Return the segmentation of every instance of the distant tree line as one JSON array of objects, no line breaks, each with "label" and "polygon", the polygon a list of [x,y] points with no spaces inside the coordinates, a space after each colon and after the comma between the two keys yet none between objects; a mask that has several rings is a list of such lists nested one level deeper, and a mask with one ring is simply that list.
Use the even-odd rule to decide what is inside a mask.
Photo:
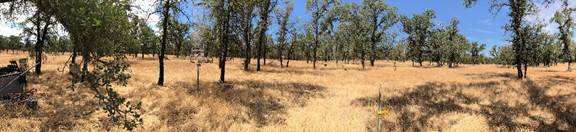
[{"label": "distant tree line", "polygon": [[22,38],[19,36],[6,36],[0,35],[0,50],[5,51],[10,51],[14,52],[18,50],[19,51],[24,49],[28,49],[29,45],[27,44],[22,42]]},{"label": "distant tree line", "polygon": [[[343,3],[337,0],[306,0],[306,8],[313,18],[307,22],[301,22],[297,19],[292,19],[291,15],[293,4],[291,0],[255,0],[235,1],[223,0],[211,1],[205,0],[195,1],[194,8],[204,8],[208,15],[198,22],[191,24],[181,21],[183,1],[166,0],[158,3],[157,11],[162,17],[162,21],[156,26],[160,27],[160,34],[147,25],[144,18],[129,14],[131,27],[128,32],[133,36],[124,47],[124,53],[135,57],[149,55],[161,57],[160,64],[165,59],[164,54],[169,54],[177,57],[188,56],[193,49],[203,49],[207,57],[219,57],[220,69],[225,70],[225,61],[235,58],[244,58],[244,70],[251,70],[250,64],[256,63],[255,70],[259,71],[261,66],[266,64],[266,58],[278,60],[281,67],[289,67],[289,60],[304,60],[316,68],[317,61],[331,61],[347,63],[357,63],[365,67],[366,61],[373,67],[376,60],[412,61],[415,66],[423,66],[425,61],[436,66],[456,67],[462,64],[483,64],[492,63],[511,66],[516,65],[526,72],[527,66],[549,66],[574,60],[571,37],[572,21],[570,17],[572,10],[566,3],[556,14],[552,21],[559,24],[560,33],[551,35],[542,30],[542,24],[527,24],[521,17],[533,11],[533,2],[528,0],[492,1],[494,10],[510,6],[512,21],[505,29],[513,32],[510,45],[492,47],[487,53],[485,44],[468,40],[458,29],[459,22],[458,18],[454,18],[445,26],[433,23],[436,16],[434,11],[430,10],[410,16],[399,15],[396,8],[388,5],[383,0],[364,0],[360,2]],[[59,37],[49,29],[46,36],[46,52],[75,52],[69,36]],[[400,38],[397,33],[387,30],[393,25],[400,25],[402,30],[406,35],[404,39]],[[28,50],[35,49],[35,40],[26,40],[21,48]],[[474,4],[476,0],[464,0],[467,6]],[[271,26],[278,28],[274,34],[268,31]],[[42,18],[29,20],[33,23]],[[43,28],[31,28],[32,31]],[[158,84],[162,86],[163,82],[159,80]],[[34,36],[33,31],[27,36]]]}]

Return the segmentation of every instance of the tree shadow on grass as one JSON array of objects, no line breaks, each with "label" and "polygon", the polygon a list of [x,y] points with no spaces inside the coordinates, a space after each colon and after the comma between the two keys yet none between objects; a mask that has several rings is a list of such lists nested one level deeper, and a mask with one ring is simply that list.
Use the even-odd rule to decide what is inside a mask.
[{"label": "tree shadow on grass", "polygon": [[188,89],[188,93],[194,96],[198,96],[203,99],[218,100],[232,105],[233,109],[238,110],[233,117],[234,122],[254,122],[259,127],[260,127],[272,124],[281,124],[285,123],[285,116],[289,107],[304,107],[310,99],[324,96],[323,92],[326,89],[322,86],[304,83],[298,83],[294,82],[290,83],[257,81],[251,80],[239,81],[233,80],[224,84],[212,82],[201,82],[201,89],[195,89],[196,84],[181,82],[174,86]]},{"label": "tree shadow on grass", "polygon": [[[339,67],[341,66],[335,67],[330,67],[318,66],[315,70],[311,65],[308,67],[295,67],[293,66],[281,68],[278,66],[262,66],[262,67],[261,71],[255,71],[256,67],[251,65],[250,68],[251,70],[247,72],[255,73],[260,72],[266,73],[285,74],[283,73],[292,74],[305,75],[324,76],[332,74],[326,71],[369,71],[374,69],[368,66],[364,69],[360,67]],[[239,69],[243,69],[243,64],[242,66],[238,66]]]},{"label": "tree shadow on grass", "polygon": [[88,121],[92,114],[99,109],[99,105],[94,98],[93,92],[87,88],[77,88],[74,90],[68,87],[71,83],[66,79],[67,75],[61,72],[45,70],[40,76],[33,75],[29,75],[28,78],[27,90],[33,91],[34,97],[38,99],[39,106],[37,111],[33,114],[27,116],[26,118],[41,120],[40,129],[42,131],[68,131],[89,125],[94,126],[94,123],[102,129],[108,129],[110,125],[107,120],[102,120],[97,123],[91,122]]},{"label": "tree shadow on grass", "polygon": [[279,74],[283,73],[292,74],[305,75],[305,74],[317,76],[324,76],[329,74],[330,73],[319,71],[307,71],[296,69],[288,68],[278,69],[274,68],[276,69],[265,69],[260,72],[269,73],[274,73]]},{"label": "tree shadow on grass", "polygon": [[[552,97],[545,95],[546,90],[554,85],[565,84],[570,82],[557,77],[548,77],[535,81],[529,79],[525,81],[509,80],[462,84],[463,83],[450,83],[430,82],[423,85],[416,86],[413,90],[399,96],[383,97],[381,104],[386,107],[390,107],[393,116],[388,117],[383,120],[383,126],[390,131],[441,131],[452,127],[458,120],[449,119],[446,115],[457,114],[471,116],[478,116],[485,119],[486,124],[479,123],[466,125],[474,125],[483,126],[490,130],[495,131],[574,131],[576,126],[576,112],[575,107],[565,103],[568,98],[574,98],[576,93],[572,93],[567,95]],[[352,102],[352,105],[366,107],[370,106],[374,107],[377,103],[378,97],[368,97],[358,98]],[[378,126],[376,123],[378,119],[374,117],[370,119],[367,129],[371,131]],[[520,88],[514,87],[510,83],[520,83]],[[442,121],[448,121],[451,123],[441,124]],[[434,119],[441,119],[438,121]]]},{"label": "tree shadow on grass", "polygon": [[[264,67],[260,70],[262,71],[256,71],[256,67],[254,66],[250,66],[250,70],[245,72],[253,73],[257,73],[260,72],[264,73],[283,74],[290,74],[305,75],[324,76],[329,74],[331,74],[323,71],[309,70],[304,70],[299,68],[289,67],[280,68],[279,66],[277,67],[272,67],[262,66]],[[243,69],[244,67],[245,66],[241,65],[237,67],[240,69]]]},{"label": "tree shadow on grass", "polygon": [[552,73],[563,72],[567,72],[564,70],[565,71],[559,70],[554,70],[548,69],[546,70],[538,70],[541,72],[547,72]]},{"label": "tree shadow on grass", "polygon": [[517,78],[515,74],[511,73],[505,73],[489,72],[485,72],[487,73],[471,74],[465,74],[465,76],[469,76],[475,78],[481,79],[498,78],[512,79],[516,79]]},{"label": "tree shadow on grass", "polygon": [[528,80],[523,83],[523,86],[527,89],[529,96],[530,101],[535,105],[546,108],[550,111],[553,111],[554,116],[558,119],[551,123],[553,124],[548,124],[545,126],[541,126],[541,129],[555,128],[555,126],[559,126],[567,128],[571,131],[576,131],[576,104],[570,104],[566,101],[570,99],[576,98],[576,93],[569,93],[561,95],[553,96],[549,96],[545,93],[552,87],[557,85],[568,84],[576,84],[576,80],[572,79],[568,77],[558,76],[550,76],[545,78],[543,83],[536,82],[532,80]]}]

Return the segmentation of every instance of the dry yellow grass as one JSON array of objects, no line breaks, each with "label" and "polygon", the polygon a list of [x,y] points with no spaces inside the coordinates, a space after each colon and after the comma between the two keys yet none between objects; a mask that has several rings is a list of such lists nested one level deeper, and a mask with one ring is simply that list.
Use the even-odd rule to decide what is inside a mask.
[{"label": "dry yellow grass", "polygon": [[[390,131],[540,131],[556,130],[574,131],[576,123],[576,72],[565,72],[565,64],[549,68],[539,67],[531,67],[528,72],[529,79],[516,80],[514,69],[492,65],[465,65],[454,69],[430,67],[422,68],[412,67],[410,63],[399,63],[396,71],[392,66],[392,62],[378,61],[376,66],[362,70],[358,65],[329,62],[324,66],[325,62],[320,62],[320,67],[315,70],[304,61],[290,61],[290,68],[279,68],[278,62],[270,60],[261,72],[242,72],[242,60],[236,59],[228,62],[226,77],[228,85],[217,84],[219,73],[217,64],[204,64],[201,68],[202,89],[195,89],[195,66],[189,60],[172,57],[166,63],[166,80],[165,87],[156,86],[158,60],[148,57],[144,59],[130,58],[132,76],[128,86],[115,88],[131,100],[139,100],[143,101],[144,125],[136,131],[346,131],[375,131],[377,118],[374,105],[378,92],[382,93],[385,106],[391,109],[391,112],[383,116],[383,129]],[[94,100],[90,90],[85,88],[69,89],[66,73],[56,71],[62,68],[69,56],[50,55],[43,68],[44,74],[38,77],[30,77],[30,84],[27,88],[34,91],[39,100],[39,112],[14,112],[19,110],[4,108],[0,113],[0,131],[39,131],[50,130],[73,131],[100,131],[108,129],[119,132],[123,130],[110,125]],[[25,54],[12,54],[2,53],[0,57],[0,64],[7,64],[11,58],[25,57]]]}]

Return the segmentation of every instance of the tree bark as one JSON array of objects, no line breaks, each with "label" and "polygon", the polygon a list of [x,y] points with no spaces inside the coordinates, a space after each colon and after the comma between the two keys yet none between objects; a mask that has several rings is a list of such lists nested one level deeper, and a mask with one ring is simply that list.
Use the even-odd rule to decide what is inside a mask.
[{"label": "tree bark", "polygon": [[[262,8],[260,11],[260,15],[258,39],[257,48],[258,48],[257,59],[257,71],[260,71],[261,67],[260,60],[263,56],[265,57],[265,54],[261,53],[263,52],[263,49],[262,49],[266,42],[266,33],[268,26],[268,16],[270,11],[270,7],[271,1],[269,0],[264,0],[262,4]],[[265,58],[264,59],[264,66],[265,64]]]},{"label": "tree bark", "polygon": [[524,65],[524,78],[527,78],[527,71],[528,65],[526,62]]},{"label": "tree bark", "polygon": [[319,42],[318,38],[318,34],[316,34],[314,42],[313,53],[313,61],[312,59],[313,63],[313,68],[316,69],[317,53],[317,48],[319,44],[317,43],[319,43],[318,40]]},{"label": "tree bark", "polygon": [[[41,74],[42,58],[44,43],[47,38],[47,34],[50,23],[50,19],[51,17],[50,15],[44,16],[47,17],[43,19],[40,13],[41,12],[38,12],[37,17],[37,41],[35,48],[36,52],[36,62],[37,66],[35,68],[35,73],[37,74]],[[40,28],[41,26],[42,21],[45,21],[45,24],[43,28]],[[41,3],[43,2],[39,2],[39,4]]]},{"label": "tree bark", "polygon": [[261,67],[261,63],[260,62],[262,55],[262,45],[261,41],[263,41],[261,37],[259,37],[259,41],[257,45],[257,50],[258,48],[257,53],[257,71],[260,71]]},{"label": "tree bark", "polygon": [[145,52],[144,51],[144,47],[142,47],[141,54],[141,58],[144,59]]},{"label": "tree bark", "polygon": [[571,61],[569,59],[568,64],[568,70],[567,71],[571,72]]},{"label": "tree bark", "polygon": [[[73,41],[73,46],[71,59],[71,63],[73,64],[77,64],[76,61],[77,54],[78,50],[78,45],[76,41],[74,40]],[[74,38],[73,36],[72,39],[74,39]]]},{"label": "tree bark", "polygon": [[162,39],[161,48],[159,56],[159,78],[157,84],[158,85],[163,86],[164,84],[164,66],[165,50],[167,42],[168,27],[169,17],[170,17],[169,14],[170,0],[166,0],[166,2],[164,6],[164,10],[163,15],[164,15],[163,26],[163,35]]},{"label": "tree bark", "polygon": [[[228,47],[228,32],[230,15],[229,11],[230,6],[228,5],[224,10],[223,16],[224,14],[223,20],[219,20],[220,24],[222,24],[221,31],[221,45],[222,49],[221,53],[220,62],[219,60],[221,70],[220,75],[220,82],[223,83],[225,82],[225,66],[227,57]],[[221,0],[223,6],[225,6],[224,0]],[[222,7],[223,10],[224,7]]]},{"label": "tree bark", "polygon": [[370,64],[373,68],[376,58],[376,44],[378,40],[377,32],[378,24],[378,19],[376,15],[377,14],[372,14],[374,15],[372,19],[373,19],[373,27],[371,35],[371,47],[370,60]]},{"label": "tree bark", "polygon": [[244,69],[245,71],[249,71],[249,67],[251,60],[252,56],[251,55],[251,41],[249,41],[253,38],[250,38],[251,34],[252,23],[251,22],[252,11],[250,10],[249,12],[245,12],[244,17],[248,17],[250,19],[244,18],[245,23],[244,21],[243,25],[244,23],[244,33],[243,35],[244,41],[246,48],[245,54]]},{"label": "tree bark", "polygon": [[37,74],[41,74],[41,67],[42,59],[41,50],[43,43],[43,39],[42,41],[43,36],[41,36],[42,32],[41,31],[41,16],[39,11],[37,11],[36,18],[36,22],[35,22],[37,34],[36,32],[36,38],[35,53],[35,62],[37,65],[35,68],[35,73]]},{"label": "tree bark", "polygon": [[[263,48],[263,56],[262,54],[263,60],[263,65],[265,66],[267,64],[266,61],[267,57],[267,53],[268,49],[266,45],[268,44],[264,43]],[[267,39],[266,40],[267,42]]]},{"label": "tree bark", "polygon": [[284,42],[280,42],[279,46],[277,50],[278,50],[277,53],[278,51],[278,56],[281,68],[283,68],[283,61],[282,54],[283,44],[282,43]]},{"label": "tree bark", "polygon": [[88,72],[88,67],[89,63],[91,60],[89,51],[89,47],[87,45],[83,44],[82,47],[82,64],[83,62],[82,66],[81,79],[80,79],[82,83],[86,78],[86,76]]}]

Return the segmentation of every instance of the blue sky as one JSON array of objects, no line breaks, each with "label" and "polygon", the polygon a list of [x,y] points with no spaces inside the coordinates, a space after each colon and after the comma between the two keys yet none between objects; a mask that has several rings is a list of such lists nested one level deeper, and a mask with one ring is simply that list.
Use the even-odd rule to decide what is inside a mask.
[{"label": "blue sky", "polygon": [[489,47],[506,43],[507,35],[502,27],[508,22],[507,9],[503,9],[500,13],[494,14],[489,11],[490,6],[488,1],[481,1],[471,8],[466,8],[463,4],[462,0],[393,0],[389,0],[389,4],[397,7],[399,12],[403,15],[411,16],[413,14],[418,14],[430,9],[434,10],[436,14],[435,24],[446,26],[452,18],[456,17],[460,20],[459,31],[466,36],[469,40],[476,41],[486,44]]}]

